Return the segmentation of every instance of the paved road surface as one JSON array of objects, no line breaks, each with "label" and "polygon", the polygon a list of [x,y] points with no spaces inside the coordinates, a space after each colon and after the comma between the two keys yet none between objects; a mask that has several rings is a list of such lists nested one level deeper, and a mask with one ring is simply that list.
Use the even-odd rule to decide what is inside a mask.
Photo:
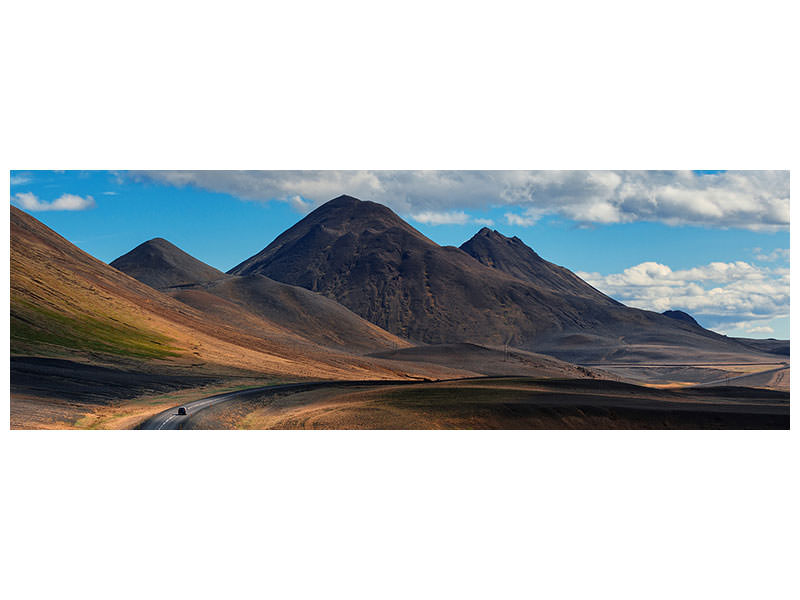
[{"label": "paved road surface", "polygon": [[178,415],[178,406],[166,410],[150,418],[141,425],[138,429],[153,430],[173,430],[182,429],[185,423],[194,415],[203,410],[215,405],[237,398],[262,395],[266,393],[290,390],[298,392],[323,387],[335,386],[396,385],[419,383],[419,381],[402,380],[398,381],[389,381],[385,380],[373,381],[359,380],[361,381],[335,381],[274,385],[248,389],[216,395],[180,405],[186,408],[187,415]]}]

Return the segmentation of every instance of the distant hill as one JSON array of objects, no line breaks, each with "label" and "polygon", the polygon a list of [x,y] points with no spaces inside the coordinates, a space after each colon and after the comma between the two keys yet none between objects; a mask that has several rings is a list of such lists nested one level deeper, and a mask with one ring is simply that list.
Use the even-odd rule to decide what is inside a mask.
[{"label": "distant hill", "polygon": [[156,289],[211,281],[225,277],[224,273],[196,259],[162,238],[156,238],[143,243],[124,255],[111,262],[111,266]]},{"label": "distant hill", "polygon": [[718,334],[655,313],[626,307],[596,290],[568,270],[543,260],[521,241],[484,229],[460,248],[438,246],[383,205],[343,195],[324,204],[275,239],[266,248],[228,272],[237,275],[260,274],[285,283],[300,286],[332,298],[383,329],[414,341],[432,344],[471,343],[512,346],[550,354],[569,361],[674,359],[677,349],[694,348],[694,355],[704,352],[739,354],[753,351]]}]

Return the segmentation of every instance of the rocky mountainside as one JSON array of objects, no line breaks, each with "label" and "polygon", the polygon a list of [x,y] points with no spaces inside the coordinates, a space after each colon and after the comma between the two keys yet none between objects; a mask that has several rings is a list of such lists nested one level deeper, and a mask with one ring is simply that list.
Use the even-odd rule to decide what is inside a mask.
[{"label": "rocky mountainside", "polygon": [[542,259],[538,254],[517,237],[508,238],[497,231],[483,228],[474,236],[459,247],[464,251],[484,265],[501,271],[522,280],[558,293],[590,299],[602,304],[621,306],[618,302],[600,292],[567,269]]},{"label": "rocky mountainside", "polygon": [[383,329],[418,342],[440,344],[467,342],[482,344],[504,344],[549,353],[570,360],[612,360],[635,355],[641,359],[670,358],[677,348],[736,353],[751,351],[740,344],[709,331],[651,312],[626,307],[596,290],[568,270],[545,261],[519,240],[484,229],[461,248],[438,246],[383,205],[342,195],[318,208],[259,252],[229,272],[238,275],[260,274],[285,283],[300,286],[332,298]]}]

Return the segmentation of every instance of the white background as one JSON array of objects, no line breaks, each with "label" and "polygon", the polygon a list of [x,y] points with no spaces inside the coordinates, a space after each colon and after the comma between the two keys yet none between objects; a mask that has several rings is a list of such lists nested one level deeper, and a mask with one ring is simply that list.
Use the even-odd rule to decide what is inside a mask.
[{"label": "white background", "polygon": [[[2,431],[2,585],[8,598],[591,598],[796,598],[798,445],[796,432],[183,432],[14,432]],[[14,2],[3,6],[2,174],[10,169],[533,168],[792,168],[797,163],[796,15],[789,2],[558,2],[545,9],[520,2],[287,2],[277,6],[240,2],[161,2]],[[4,406],[8,415],[8,355],[3,360]]]}]

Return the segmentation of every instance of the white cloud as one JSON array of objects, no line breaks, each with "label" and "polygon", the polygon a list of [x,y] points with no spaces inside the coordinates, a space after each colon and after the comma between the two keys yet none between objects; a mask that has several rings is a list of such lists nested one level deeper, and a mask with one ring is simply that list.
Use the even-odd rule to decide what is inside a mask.
[{"label": "white cloud", "polygon": [[28,192],[15,194],[10,200],[26,210],[34,212],[47,211],[78,211],[95,207],[95,202],[92,196],[83,197],[71,194],[64,194],[51,202],[43,201],[38,198],[35,194]]},{"label": "white cloud", "polygon": [[747,333],[752,334],[769,334],[774,333],[774,329],[769,326],[758,326],[747,329]]},{"label": "white cloud", "polygon": [[495,224],[494,220],[489,218],[474,218],[473,221],[474,223],[490,227],[494,226]]},{"label": "white cloud", "polygon": [[471,217],[463,211],[440,212],[432,211],[426,211],[410,215],[412,219],[420,223],[431,225],[449,225],[454,224],[463,225],[472,221]]},{"label": "white cloud", "polygon": [[537,214],[533,211],[526,211],[525,214],[520,215],[515,213],[507,212],[504,215],[508,224],[515,226],[526,226],[524,227],[535,225],[541,217],[541,214]]},{"label": "white cloud", "polygon": [[118,192],[114,191],[106,191],[101,193],[104,195],[113,196],[119,195],[118,194]]},{"label": "white cloud", "polygon": [[578,272],[579,276],[605,293],[631,306],[661,312],[668,310],[682,310],[691,314],[705,326],[721,331],[728,330],[733,322],[752,321],[751,327],[756,328],[766,320],[789,315],[789,269],[761,267],[742,261],[728,263],[715,262],[689,269],[673,270],[669,266],[655,262],[646,262],[624,269],[622,273],[606,274]]},{"label": "white cloud", "polygon": [[289,203],[293,210],[299,213],[304,214],[308,213],[313,207],[313,203],[306,201],[298,195],[296,195],[289,199]]},{"label": "white cloud", "polygon": [[126,177],[143,178],[177,186],[191,185],[249,200],[289,200],[297,195],[316,206],[343,193],[383,203],[402,214],[459,211],[475,207],[506,206],[510,209],[506,215],[508,223],[529,225],[544,214],[557,215],[584,224],[653,221],[674,225],[688,225],[768,231],[787,230],[789,222],[789,171],[734,171],[702,175],[686,171],[150,171],[126,173]]},{"label": "white cloud", "polygon": [[756,260],[763,262],[774,262],[780,260],[788,260],[790,255],[790,249],[779,248],[775,249],[771,252],[767,253],[760,248],[756,248],[754,249]]},{"label": "white cloud", "polygon": [[23,185],[31,182],[32,178],[28,175],[22,174],[17,174],[15,175],[11,175],[10,180],[10,185],[14,186],[15,185]]}]

